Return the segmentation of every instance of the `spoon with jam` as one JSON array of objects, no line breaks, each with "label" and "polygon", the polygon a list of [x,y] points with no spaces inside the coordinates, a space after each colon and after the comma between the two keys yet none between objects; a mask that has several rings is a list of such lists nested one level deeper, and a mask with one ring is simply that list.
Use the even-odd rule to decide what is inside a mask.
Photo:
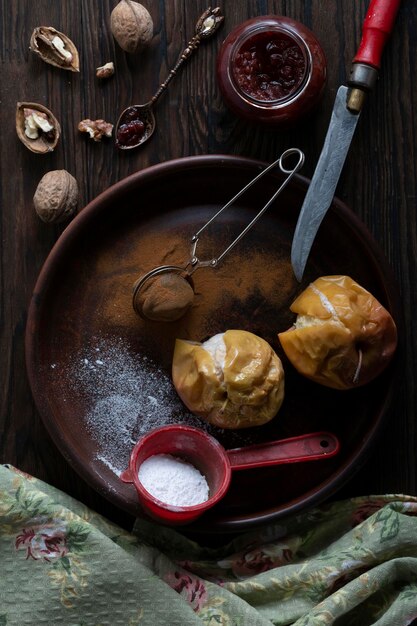
[{"label": "spoon with jam", "polygon": [[122,150],[127,150],[135,148],[141,145],[151,137],[155,129],[156,125],[155,117],[153,111],[153,107],[179,69],[183,64],[199,46],[202,41],[208,38],[215,33],[223,21],[224,18],[219,7],[213,9],[208,8],[200,17],[196,25],[196,33],[193,38],[189,41],[176,64],[170,72],[167,78],[159,87],[157,91],[154,95],[147,103],[129,106],[122,112],[116,125],[116,130],[115,134],[117,147]]}]

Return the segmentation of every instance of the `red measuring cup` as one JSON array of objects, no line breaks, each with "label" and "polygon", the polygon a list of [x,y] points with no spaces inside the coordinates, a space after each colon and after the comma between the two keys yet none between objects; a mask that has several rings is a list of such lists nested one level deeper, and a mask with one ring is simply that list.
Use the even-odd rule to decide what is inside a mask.
[{"label": "red measuring cup", "polygon": [[[289,463],[310,461],[332,457],[338,453],[340,446],[337,436],[326,432],[318,432],[266,443],[256,444],[226,451],[216,439],[202,430],[184,425],[169,425],[152,430],[138,440],[131,453],[129,468],[120,475],[122,482],[134,484],[141,504],[146,512],[153,518],[168,524],[183,524],[192,522],[222,499],[230,485],[232,470],[240,470]],[[148,458],[160,454],[170,454],[189,462],[205,476],[209,487],[209,499],[198,505],[178,507],[165,503],[156,498],[144,488],[138,477],[140,465]]]}]

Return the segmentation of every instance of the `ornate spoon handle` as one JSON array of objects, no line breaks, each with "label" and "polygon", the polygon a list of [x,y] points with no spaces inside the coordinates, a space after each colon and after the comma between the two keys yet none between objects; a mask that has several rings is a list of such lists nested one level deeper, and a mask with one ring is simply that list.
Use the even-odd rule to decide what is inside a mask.
[{"label": "ornate spoon handle", "polygon": [[199,46],[202,40],[210,37],[220,26],[224,19],[219,7],[212,9],[209,7],[200,17],[196,25],[196,33],[194,36],[188,43],[174,67],[170,71],[167,78],[160,86],[150,101],[150,104],[154,104],[161,95],[166,89],[168,85],[179,69],[183,64]]}]

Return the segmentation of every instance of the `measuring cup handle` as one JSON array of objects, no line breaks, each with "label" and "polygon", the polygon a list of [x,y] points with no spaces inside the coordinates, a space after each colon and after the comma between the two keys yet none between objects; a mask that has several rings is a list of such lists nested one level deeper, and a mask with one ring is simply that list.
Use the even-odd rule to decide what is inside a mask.
[{"label": "measuring cup handle", "polygon": [[324,432],[317,432],[309,434],[281,440],[259,444],[255,444],[250,446],[228,450],[227,454],[231,464],[232,469],[236,470],[296,462],[309,461],[331,457],[337,454],[340,448],[340,443],[336,436],[330,433]]}]

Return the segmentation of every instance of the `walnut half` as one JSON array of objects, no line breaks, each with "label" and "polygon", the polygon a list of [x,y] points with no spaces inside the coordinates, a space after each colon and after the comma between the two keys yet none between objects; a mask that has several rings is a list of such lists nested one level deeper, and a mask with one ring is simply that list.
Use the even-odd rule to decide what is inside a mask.
[{"label": "walnut half", "polygon": [[51,27],[41,26],[34,29],[30,41],[30,49],[36,54],[45,62],[59,68],[75,72],[79,72],[79,55],[75,44],[64,34]]},{"label": "walnut half", "polygon": [[44,154],[54,150],[58,142],[60,135],[60,126],[57,120],[50,110],[41,104],[29,102],[18,102],[16,110],[16,132],[21,142],[31,151],[38,154]]}]

